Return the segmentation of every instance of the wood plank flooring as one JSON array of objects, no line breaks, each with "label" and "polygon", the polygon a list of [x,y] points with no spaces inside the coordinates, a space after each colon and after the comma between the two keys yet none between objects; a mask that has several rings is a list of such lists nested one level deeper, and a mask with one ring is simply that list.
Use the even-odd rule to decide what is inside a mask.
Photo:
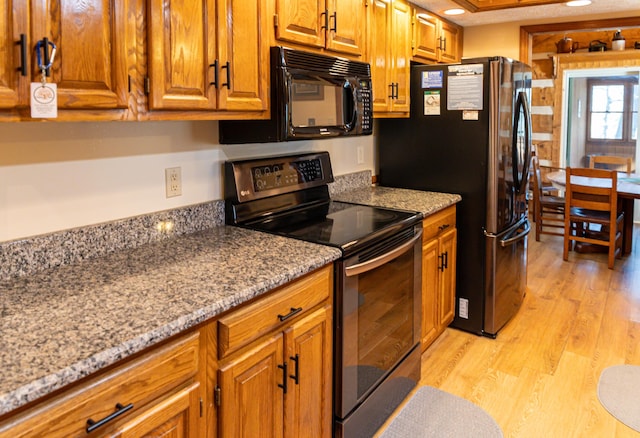
[{"label": "wood plank flooring", "polygon": [[635,225],[634,253],[616,261],[614,270],[607,269],[606,254],[581,254],[571,253],[567,262],[562,261],[562,237],[542,235],[541,242],[536,242],[532,233],[529,242],[528,286],[524,303],[518,314],[499,333],[495,341],[450,328],[422,355],[422,384],[436,387],[467,399],[485,409],[501,427],[505,437],[533,438],[544,437],[640,437],[638,433],[619,422],[602,407],[597,397],[597,385],[601,371],[608,366],[620,364],[640,364],[640,227]]}]

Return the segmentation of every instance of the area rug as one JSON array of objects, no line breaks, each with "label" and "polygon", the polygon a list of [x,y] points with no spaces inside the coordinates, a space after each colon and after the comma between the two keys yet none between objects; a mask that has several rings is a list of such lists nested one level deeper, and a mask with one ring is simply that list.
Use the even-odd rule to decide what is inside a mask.
[{"label": "area rug", "polygon": [[640,432],[640,366],[628,365],[617,365],[605,368],[600,376],[598,387],[598,397],[601,403],[610,414],[623,423],[636,431]]},{"label": "area rug", "polygon": [[464,399],[432,387],[424,386],[417,390],[411,398],[383,432],[379,436],[379,438],[420,438],[425,437],[450,438],[498,438],[503,437],[502,431],[490,415],[474,404]]}]

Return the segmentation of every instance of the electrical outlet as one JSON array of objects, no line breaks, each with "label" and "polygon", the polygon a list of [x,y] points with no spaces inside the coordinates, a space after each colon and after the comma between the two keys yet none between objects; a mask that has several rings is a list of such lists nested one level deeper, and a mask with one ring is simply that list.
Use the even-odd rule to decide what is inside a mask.
[{"label": "electrical outlet", "polygon": [[459,311],[458,313],[460,318],[468,319],[469,317],[468,310],[469,312],[468,303],[469,305],[468,299],[463,298],[459,298]]},{"label": "electrical outlet", "polygon": [[181,177],[181,167],[174,167],[172,168],[166,168],[165,171],[166,195],[167,198],[181,196],[182,192]]},{"label": "electrical outlet", "polygon": [[358,146],[357,149],[357,164],[363,164],[364,162],[364,150],[363,146]]}]

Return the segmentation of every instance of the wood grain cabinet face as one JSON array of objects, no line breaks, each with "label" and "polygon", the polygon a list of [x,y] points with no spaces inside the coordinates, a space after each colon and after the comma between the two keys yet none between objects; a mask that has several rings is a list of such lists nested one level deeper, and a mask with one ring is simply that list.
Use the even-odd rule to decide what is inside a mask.
[{"label": "wood grain cabinet face", "polygon": [[422,347],[423,351],[441,334],[454,318],[455,304],[456,247],[457,242],[456,217],[455,205],[426,218],[423,222],[422,277],[423,284],[422,307]]},{"label": "wood grain cabinet face", "polygon": [[[332,429],[332,308],[330,304],[332,269],[326,268],[284,287],[281,292],[290,292],[294,302],[305,289],[312,295],[319,296],[318,288],[324,288],[323,302],[318,302],[316,298],[299,305],[300,310],[259,338],[239,336],[238,325],[253,327],[255,331],[264,333],[262,328],[269,327],[269,318],[265,321],[271,308],[281,303],[282,312],[297,309],[282,301],[283,295],[276,292],[273,297],[268,296],[249,305],[248,309],[266,309],[254,314],[255,322],[246,318],[251,314],[240,308],[237,315],[230,314],[219,321],[220,355],[218,378],[219,392],[218,401],[219,437],[299,437],[303,436],[330,437]],[[232,339],[247,339],[243,347]],[[224,344],[231,346],[230,351]]]},{"label": "wood grain cabinet face", "polygon": [[167,109],[172,110],[208,110],[258,111],[267,110],[269,69],[268,40],[260,33],[266,26],[265,1],[227,0],[166,1],[162,0],[150,0],[148,17],[149,73],[149,106],[151,110]]},{"label": "wood grain cabinet face", "polygon": [[402,0],[373,0],[369,7],[367,28],[368,36],[369,61],[372,73],[373,101],[374,114],[378,116],[409,116],[409,95],[411,48],[411,10],[409,4]]},{"label": "wood grain cabinet face", "polygon": [[[99,0],[88,2],[84,0],[64,0],[45,2],[33,0],[30,3],[31,20],[30,49],[34,48],[37,41],[46,37],[58,47],[48,80],[57,84],[59,109],[126,109],[128,105],[128,90],[130,69],[135,69],[136,23],[135,17],[135,5],[130,0]],[[41,72],[38,68],[34,50],[29,50],[31,65],[31,81],[38,83],[41,79]]]},{"label": "wood grain cabinet face", "polygon": [[420,62],[435,63],[433,62],[450,63],[456,63],[460,61],[461,54],[462,34],[462,28],[452,23],[448,22],[421,8],[412,7],[412,21],[413,31],[412,52],[413,60]]},{"label": "wood grain cabinet face", "polygon": [[[28,93],[27,88],[30,76],[23,76],[19,69],[27,59],[22,60],[20,42],[23,35],[25,47],[25,54],[29,55],[27,8],[23,1],[15,0],[0,0],[0,108],[5,109],[28,105]],[[26,70],[25,75],[30,74]]]},{"label": "wood grain cabinet face", "polygon": [[275,0],[275,41],[290,42],[299,44],[320,50],[324,49],[334,52],[357,56],[364,56],[365,34],[363,27],[365,20],[365,4],[363,0]]}]

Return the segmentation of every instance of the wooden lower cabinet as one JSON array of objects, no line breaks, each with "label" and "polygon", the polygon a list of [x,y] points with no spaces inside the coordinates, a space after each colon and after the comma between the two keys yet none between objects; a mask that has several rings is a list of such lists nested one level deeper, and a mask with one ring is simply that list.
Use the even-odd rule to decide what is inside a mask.
[{"label": "wooden lower cabinet", "polygon": [[457,243],[456,216],[456,206],[451,206],[424,219],[423,223],[422,272],[422,347],[423,351],[441,334],[454,318],[455,306],[456,249]]},{"label": "wooden lower cabinet", "polygon": [[[44,436],[48,438],[99,436],[120,436],[133,437],[156,436],[178,436],[203,437],[206,426],[201,408],[200,375],[202,353],[199,332],[195,331],[152,350],[110,371],[99,374],[84,383],[73,386],[63,393],[22,412],[0,423],[0,437],[5,438]],[[110,421],[100,421],[110,417]],[[88,428],[96,429],[88,432]]]},{"label": "wooden lower cabinet", "polygon": [[[221,357],[219,364],[217,395],[219,430],[219,436],[232,438],[245,437],[330,437],[332,428],[332,308],[330,304],[332,277],[332,269],[325,268],[290,285],[275,295],[253,303],[256,309],[265,309],[288,294],[295,298],[302,290],[298,286],[303,283],[311,295],[323,288],[326,293],[323,302],[308,310],[301,306],[286,305],[281,307],[280,316],[296,311],[292,317],[262,336],[236,351],[225,356],[224,342],[220,342]],[[239,320],[246,327],[263,327],[270,318],[262,312],[255,313],[261,320],[252,322],[243,308],[239,311],[243,313],[239,319],[232,314],[219,320],[219,331],[223,340],[228,332],[233,339],[233,328]]]}]

